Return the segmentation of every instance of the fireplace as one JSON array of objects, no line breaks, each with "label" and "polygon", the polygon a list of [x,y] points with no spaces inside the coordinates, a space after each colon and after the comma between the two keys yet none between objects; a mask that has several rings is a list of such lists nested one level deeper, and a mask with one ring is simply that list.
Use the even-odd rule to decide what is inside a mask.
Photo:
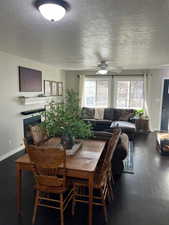
[{"label": "fireplace", "polygon": [[30,125],[36,125],[40,123],[41,123],[41,116],[39,115],[37,116],[33,116],[29,118],[27,118],[23,120],[24,134],[24,138],[26,138],[26,139],[28,143],[28,144],[32,144],[33,143],[32,136],[30,130]]}]

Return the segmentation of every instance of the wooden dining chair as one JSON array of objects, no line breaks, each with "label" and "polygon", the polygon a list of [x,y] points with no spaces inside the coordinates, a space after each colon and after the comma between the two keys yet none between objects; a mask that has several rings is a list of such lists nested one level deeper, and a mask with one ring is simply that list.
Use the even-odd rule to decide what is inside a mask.
[{"label": "wooden dining chair", "polygon": [[112,164],[111,166],[113,155],[117,146],[118,142],[120,138],[120,136],[122,132],[120,128],[115,128],[113,131],[112,137],[111,138],[108,143],[107,152],[107,159],[104,160],[107,161],[109,167],[108,172],[108,181],[107,179],[108,185],[108,192],[111,199],[112,201],[114,197],[113,194],[112,186],[114,183],[114,179],[112,175]]},{"label": "wooden dining chair", "polygon": [[72,198],[72,189],[67,194],[66,191],[68,191],[66,175],[66,154],[64,149],[60,149],[43,147],[31,146],[27,147],[29,158],[32,163],[32,167],[36,185],[35,184],[36,193],[32,223],[33,224],[35,223],[36,213],[39,206],[51,208],[55,209],[60,210],[61,225],[64,225],[64,214],[63,216],[64,211],[68,205],[68,204]]},{"label": "wooden dining chair", "polygon": [[41,146],[45,146],[45,147],[49,146],[53,147],[51,146],[57,146],[60,142],[60,140],[55,137],[50,137],[48,136],[46,131],[39,125],[33,125],[35,126],[29,125],[29,129],[30,137],[28,138],[25,137],[23,141],[24,141],[25,148],[25,152],[29,152],[27,151],[27,147],[30,145]]},{"label": "wooden dining chair", "polygon": [[27,152],[27,149],[28,145],[36,145],[38,146],[46,142],[49,138],[46,131],[39,125],[38,124],[36,125],[29,125],[28,128],[27,133],[28,131],[28,136],[24,137],[24,139],[23,139],[25,147],[25,151]]},{"label": "wooden dining chair", "polygon": [[49,137],[48,136],[46,131],[39,125],[35,125],[33,126],[31,125],[29,126],[31,135],[33,140],[33,144],[35,145],[39,145],[44,142],[48,140]]},{"label": "wooden dining chair", "polygon": [[[121,129],[119,129],[114,132],[113,131],[112,137],[109,141],[107,149],[103,153],[103,155],[97,166],[94,178],[94,188],[93,205],[103,206],[104,212],[106,223],[108,220],[106,202],[107,195],[112,191],[112,188],[110,188],[110,180],[111,172],[110,174],[111,166],[111,160],[118,141],[121,133]],[[88,191],[88,182],[85,180],[75,180],[73,184],[73,196],[72,213],[74,216],[75,210],[76,202],[87,203],[88,203],[89,196]]]}]

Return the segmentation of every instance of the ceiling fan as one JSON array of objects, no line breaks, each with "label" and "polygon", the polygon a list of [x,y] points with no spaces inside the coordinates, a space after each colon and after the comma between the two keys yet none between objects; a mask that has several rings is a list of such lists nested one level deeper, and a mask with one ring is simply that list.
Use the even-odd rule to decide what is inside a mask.
[{"label": "ceiling fan", "polygon": [[107,70],[108,64],[107,65],[106,61],[101,61],[101,63],[97,66],[98,68],[98,72],[97,70],[96,74],[105,75],[108,73],[108,68]]},{"label": "ceiling fan", "polygon": [[121,67],[117,67],[109,68],[108,70],[108,65],[106,61],[104,60],[102,60],[100,64],[97,66],[98,70],[97,70],[96,74],[101,75],[107,75],[109,71],[110,72],[113,72],[118,74],[119,73],[123,70],[122,69]]}]

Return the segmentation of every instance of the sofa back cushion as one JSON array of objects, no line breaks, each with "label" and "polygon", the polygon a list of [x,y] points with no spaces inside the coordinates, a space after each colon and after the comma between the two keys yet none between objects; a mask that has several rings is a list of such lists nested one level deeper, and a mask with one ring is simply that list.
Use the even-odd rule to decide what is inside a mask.
[{"label": "sofa back cushion", "polygon": [[82,110],[82,119],[94,119],[95,113],[95,108],[91,108],[83,107]]},{"label": "sofa back cushion", "polygon": [[[130,119],[130,118],[134,117],[134,114],[135,110],[133,109],[126,109],[110,108],[105,108],[104,111],[104,115],[103,119],[105,120],[116,121],[129,121]],[[82,119],[95,119],[95,108],[91,108],[83,107],[82,110]]]},{"label": "sofa back cushion", "polygon": [[109,120],[113,121],[114,119],[114,108],[105,108],[104,111],[104,118],[105,120]]},{"label": "sofa back cushion", "polygon": [[114,109],[114,121],[129,121],[134,115],[135,110],[133,109]]},{"label": "sofa back cushion", "polygon": [[110,128],[110,126],[112,122],[108,120],[95,120],[95,125],[94,123],[93,129],[96,131],[103,131]]}]

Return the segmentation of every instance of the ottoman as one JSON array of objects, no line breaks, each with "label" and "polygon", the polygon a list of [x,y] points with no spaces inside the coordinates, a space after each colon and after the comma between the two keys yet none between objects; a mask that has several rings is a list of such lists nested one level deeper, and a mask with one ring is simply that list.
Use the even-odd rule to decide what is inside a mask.
[{"label": "ottoman", "polygon": [[160,153],[160,154],[164,155],[168,155],[169,157],[169,133],[160,131],[161,132],[156,132],[157,144],[157,149]]},{"label": "ottoman", "polygon": [[111,123],[110,128],[110,129],[105,131],[111,132],[111,129],[115,128],[116,127],[117,127],[121,128],[122,132],[127,134],[130,140],[134,140],[135,133],[136,131],[136,127],[134,123],[123,121],[115,121]]}]

